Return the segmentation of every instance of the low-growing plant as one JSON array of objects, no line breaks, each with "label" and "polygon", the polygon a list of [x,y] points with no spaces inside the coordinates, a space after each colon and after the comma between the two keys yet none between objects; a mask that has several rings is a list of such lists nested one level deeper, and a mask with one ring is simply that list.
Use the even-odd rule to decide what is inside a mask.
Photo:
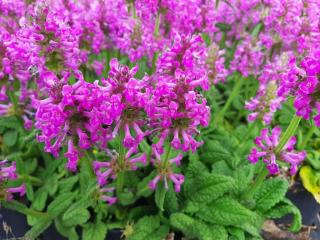
[{"label": "low-growing plant", "polygon": [[[309,0],[293,1],[217,1],[149,1],[141,0],[71,1],[16,0],[11,3],[0,0],[0,158],[0,192],[1,206],[24,214],[30,227],[24,237],[28,239],[36,239],[51,226],[67,239],[104,240],[110,230],[120,230],[123,238],[130,240],[164,240],[176,232],[188,239],[211,240],[238,239],[262,239],[262,229],[266,220],[275,219],[291,214],[293,218],[289,230],[298,233],[302,224],[302,218],[298,208],[285,196],[289,188],[299,175],[305,187],[319,200],[317,141],[310,143],[318,137],[319,115],[318,77],[320,73],[318,47],[320,3]],[[299,168],[306,157],[306,161],[299,173]]]}]

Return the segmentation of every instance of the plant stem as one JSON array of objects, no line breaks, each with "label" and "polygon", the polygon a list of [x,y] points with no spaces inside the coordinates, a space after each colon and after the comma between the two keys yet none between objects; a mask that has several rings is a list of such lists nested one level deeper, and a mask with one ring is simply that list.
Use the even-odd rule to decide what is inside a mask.
[{"label": "plant stem", "polygon": [[222,109],[218,112],[216,116],[213,120],[213,122],[215,125],[219,124],[220,121],[223,120],[225,114],[227,110],[228,110],[234,99],[238,94],[245,80],[245,78],[241,76],[239,80],[236,83],[233,89],[233,90],[227,100],[227,101]]},{"label": "plant stem", "polygon": [[254,194],[261,186],[263,182],[268,175],[269,173],[267,169],[263,165],[263,168],[259,173],[255,179],[255,180],[251,186],[248,191],[246,191],[242,198],[242,199],[247,200],[251,199]]},{"label": "plant stem", "polygon": [[35,210],[28,208],[23,204],[18,202],[14,200],[9,202],[7,201],[1,201],[1,205],[8,209],[10,209],[21,213],[25,215],[28,215],[39,218],[48,217],[48,215],[47,213],[39,212]]},{"label": "plant stem", "polygon": [[171,150],[171,145],[169,142],[169,147],[166,153],[164,161],[165,165],[166,166],[167,166],[170,154]]},{"label": "plant stem", "polygon": [[120,128],[119,133],[119,146],[118,151],[119,155],[118,158],[118,164],[120,168],[120,170],[117,175],[116,186],[116,191],[117,193],[121,193],[123,191],[124,183],[124,173],[123,169],[122,169],[125,162],[125,158],[126,150],[124,146],[123,146],[124,132],[123,128]]},{"label": "plant stem", "polygon": [[283,148],[291,137],[295,134],[295,132],[298,127],[301,120],[301,117],[294,115],[290,122],[290,123],[283,135],[281,136],[280,141],[275,151],[276,155],[277,154],[281,152]]}]

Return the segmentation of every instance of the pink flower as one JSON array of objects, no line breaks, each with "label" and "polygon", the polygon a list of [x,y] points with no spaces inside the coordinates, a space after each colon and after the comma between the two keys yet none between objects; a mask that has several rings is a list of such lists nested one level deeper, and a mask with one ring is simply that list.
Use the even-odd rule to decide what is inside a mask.
[{"label": "pink flower", "polygon": [[258,147],[252,149],[248,159],[251,163],[256,164],[261,158],[265,164],[266,163],[268,171],[272,175],[279,174],[280,170],[279,166],[276,160],[287,162],[290,166],[290,174],[295,175],[298,165],[303,161],[306,156],[306,152],[304,151],[298,152],[294,150],[294,146],[296,142],[296,137],[292,136],[287,143],[280,152],[276,152],[279,142],[279,138],[281,134],[281,130],[278,126],[272,129],[270,136],[269,134],[269,130],[265,129],[261,130],[261,135],[255,138],[255,145]]}]

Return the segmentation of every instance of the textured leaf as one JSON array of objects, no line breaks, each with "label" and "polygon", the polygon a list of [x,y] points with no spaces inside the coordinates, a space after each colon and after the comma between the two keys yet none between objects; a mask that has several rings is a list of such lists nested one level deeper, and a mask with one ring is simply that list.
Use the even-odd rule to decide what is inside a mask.
[{"label": "textured leaf", "polygon": [[68,215],[68,217],[63,216],[63,220],[65,225],[68,226],[74,226],[86,223],[89,219],[90,218],[90,214],[88,210],[86,209],[79,209],[72,215]]},{"label": "textured leaf", "polygon": [[59,182],[59,186],[60,192],[68,192],[72,190],[73,186],[77,183],[79,179],[78,175],[76,175],[62,180]]},{"label": "textured leaf", "polygon": [[90,215],[86,208],[90,205],[91,205],[91,201],[90,199],[88,200],[85,198],[72,204],[66,211],[63,215],[62,219],[68,226],[73,225],[81,224],[87,221],[90,216]]},{"label": "textured leaf", "polygon": [[118,201],[121,205],[126,206],[132,204],[136,201],[136,198],[133,193],[129,191],[130,192],[124,192],[120,193],[117,195]]},{"label": "textured leaf", "polygon": [[302,219],[301,214],[298,208],[294,205],[288,199],[284,199],[284,200],[277,204],[271,209],[269,210],[265,213],[266,217],[271,218],[280,218],[289,214],[293,214],[293,221],[290,228],[291,231],[296,232],[300,230],[302,223]]},{"label": "textured leaf", "polygon": [[6,131],[3,136],[3,141],[6,145],[10,147],[14,146],[17,141],[18,136],[18,132],[14,130],[8,130],[10,131]]},{"label": "textured leaf", "polygon": [[44,231],[51,225],[52,221],[51,219],[47,218],[42,218],[44,219],[39,219],[33,226],[30,230],[29,229],[25,235],[26,239],[35,239]]},{"label": "textured leaf", "polygon": [[288,188],[288,182],[284,180],[273,178],[274,179],[269,179],[265,181],[261,187],[254,196],[254,198],[256,201],[256,209],[261,212],[263,213],[272,207],[279,202],[284,198]]},{"label": "textured leaf", "polygon": [[234,227],[230,227],[229,226],[228,231],[231,236],[230,235],[229,240],[246,240],[245,238],[245,234],[244,230],[243,230],[239,228]]},{"label": "textured leaf", "polygon": [[213,224],[216,224],[230,226],[235,226],[244,222],[257,222],[257,215],[253,212],[246,208],[234,199],[227,197],[223,197],[212,202],[205,208],[201,208],[199,212],[196,215],[203,220]]},{"label": "textured leaf", "polygon": [[101,222],[96,222],[98,223],[91,223],[86,225],[83,229],[82,239],[85,240],[105,240],[107,233],[107,226],[105,223]]},{"label": "textured leaf", "polygon": [[52,216],[54,217],[59,215],[63,213],[71,204],[76,195],[75,193],[64,193],[60,195],[49,204],[48,209],[48,213]]},{"label": "textured leaf", "polygon": [[161,229],[160,224],[160,220],[158,216],[148,216],[139,220],[134,226],[134,231],[132,235],[128,236],[127,240],[140,240],[144,239],[153,240],[162,240],[165,236],[168,233],[164,234],[164,229]]},{"label": "textured leaf", "polygon": [[8,117],[1,117],[0,120],[0,126],[3,127],[15,129],[21,129],[21,125],[20,124],[15,116],[12,116]]},{"label": "textured leaf", "polygon": [[43,188],[40,189],[36,191],[38,192],[36,192],[34,201],[33,201],[31,206],[36,210],[41,211],[45,208],[45,204],[47,200],[48,194],[48,192]]},{"label": "textured leaf", "polygon": [[166,198],[167,189],[165,189],[164,184],[158,184],[155,192],[155,202],[158,208],[162,211],[164,211],[164,207],[163,209],[164,204],[165,196]]},{"label": "textured leaf", "polygon": [[57,230],[62,236],[69,238],[69,240],[78,240],[79,238],[79,237],[75,229],[64,225],[60,217],[55,219],[54,223]]},{"label": "textured leaf", "polygon": [[230,152],[218,141],[214,140],[210,140],[206,142],[203,148],[203,152],[200,157],[202,161],[213,163],[219,161],[228,161],[232,156]]},{"label": "textured leaf", "polygon": [[235,180],[236,184],[236,187],[239,194],[246,190],[249,184],[252,180],[254,176],[254,167],[252,164],[248,164],[238,168],[238,169],[233,172],[233,176]]},{"label": "textured leaf", "polygon": [[226,231],[224,227],[223,226],[213,225],[208,225],[203,222],[200,220],[195,219],[185,214],[181,213],[176,213],[171,215],[170,219],[170,223],[172,227],[184,233],[184,235],[188,237],[189,238],[195,238],[201,240],[206,240],[217,239],[222,240],[227,239],[228,236]]},{"label": "textured leaf", "polygon": [[188,191],[186,191],[186,195],[188,199],[196,203],[201,204],[205,204],[211,202],[216,199],[218,198],[235,187],[235,185],[234,180],[230,177],[212,173],[210,174],[202,174],[198,176],[197,177],[194,181],[193,186],[188,188]]},{"label": "textured leaf", "polygon": [[178,211],[179,207],[179,204],[178,199],[176,195],[176,192],[174,191],[172,182],[170,182],[169,185],[169,189],[167,191],[165,198],[164,205],[164,209],[170,213],[174,213],[174,212]]}]

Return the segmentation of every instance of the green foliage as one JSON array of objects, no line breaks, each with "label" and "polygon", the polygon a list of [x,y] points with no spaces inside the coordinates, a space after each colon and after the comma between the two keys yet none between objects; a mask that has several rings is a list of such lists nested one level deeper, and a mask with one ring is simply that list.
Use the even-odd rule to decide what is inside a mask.
[{"label": "green foliage", "polygon": [[141,218],[134,226],[133,229],[133,233],[127,237],[127,240],[141,240],[145,239],[152,240],[162,240],[168,234],[169,230],[170,229],[166,226],[161,226],[160,222],[160,218],[157,216],[149,216]]},{"label": "green foliage", "polygon": [[222,240],[227,239],[228,236],[226,231],[224,227],[223,226],[215,225],[209,225],[201,221],[182,213],[176,213],[171,215],[170,220],[170,224],[177,230],[181,231],[184,235],[189,237],[191,238],[195,238],[201,240],[220,239]]},{"label": "green foliage", "polygon": [[91,223],[85,226],[83,230],[82,239],[85,240],[104,240],[106,236],[107,232],[107,226],[105,223],[101,222],[96,222],[98,223]]},{"label": "green foliage", "polygon": [[274,179],[269,179],[265,181],[261,187],[256,193],[254,197],[254,198],[256,202],[256,207],[257,211],[263,213],[274,206],[283,199],[288,188],[288,182],[284,180],[280,179]]}]

